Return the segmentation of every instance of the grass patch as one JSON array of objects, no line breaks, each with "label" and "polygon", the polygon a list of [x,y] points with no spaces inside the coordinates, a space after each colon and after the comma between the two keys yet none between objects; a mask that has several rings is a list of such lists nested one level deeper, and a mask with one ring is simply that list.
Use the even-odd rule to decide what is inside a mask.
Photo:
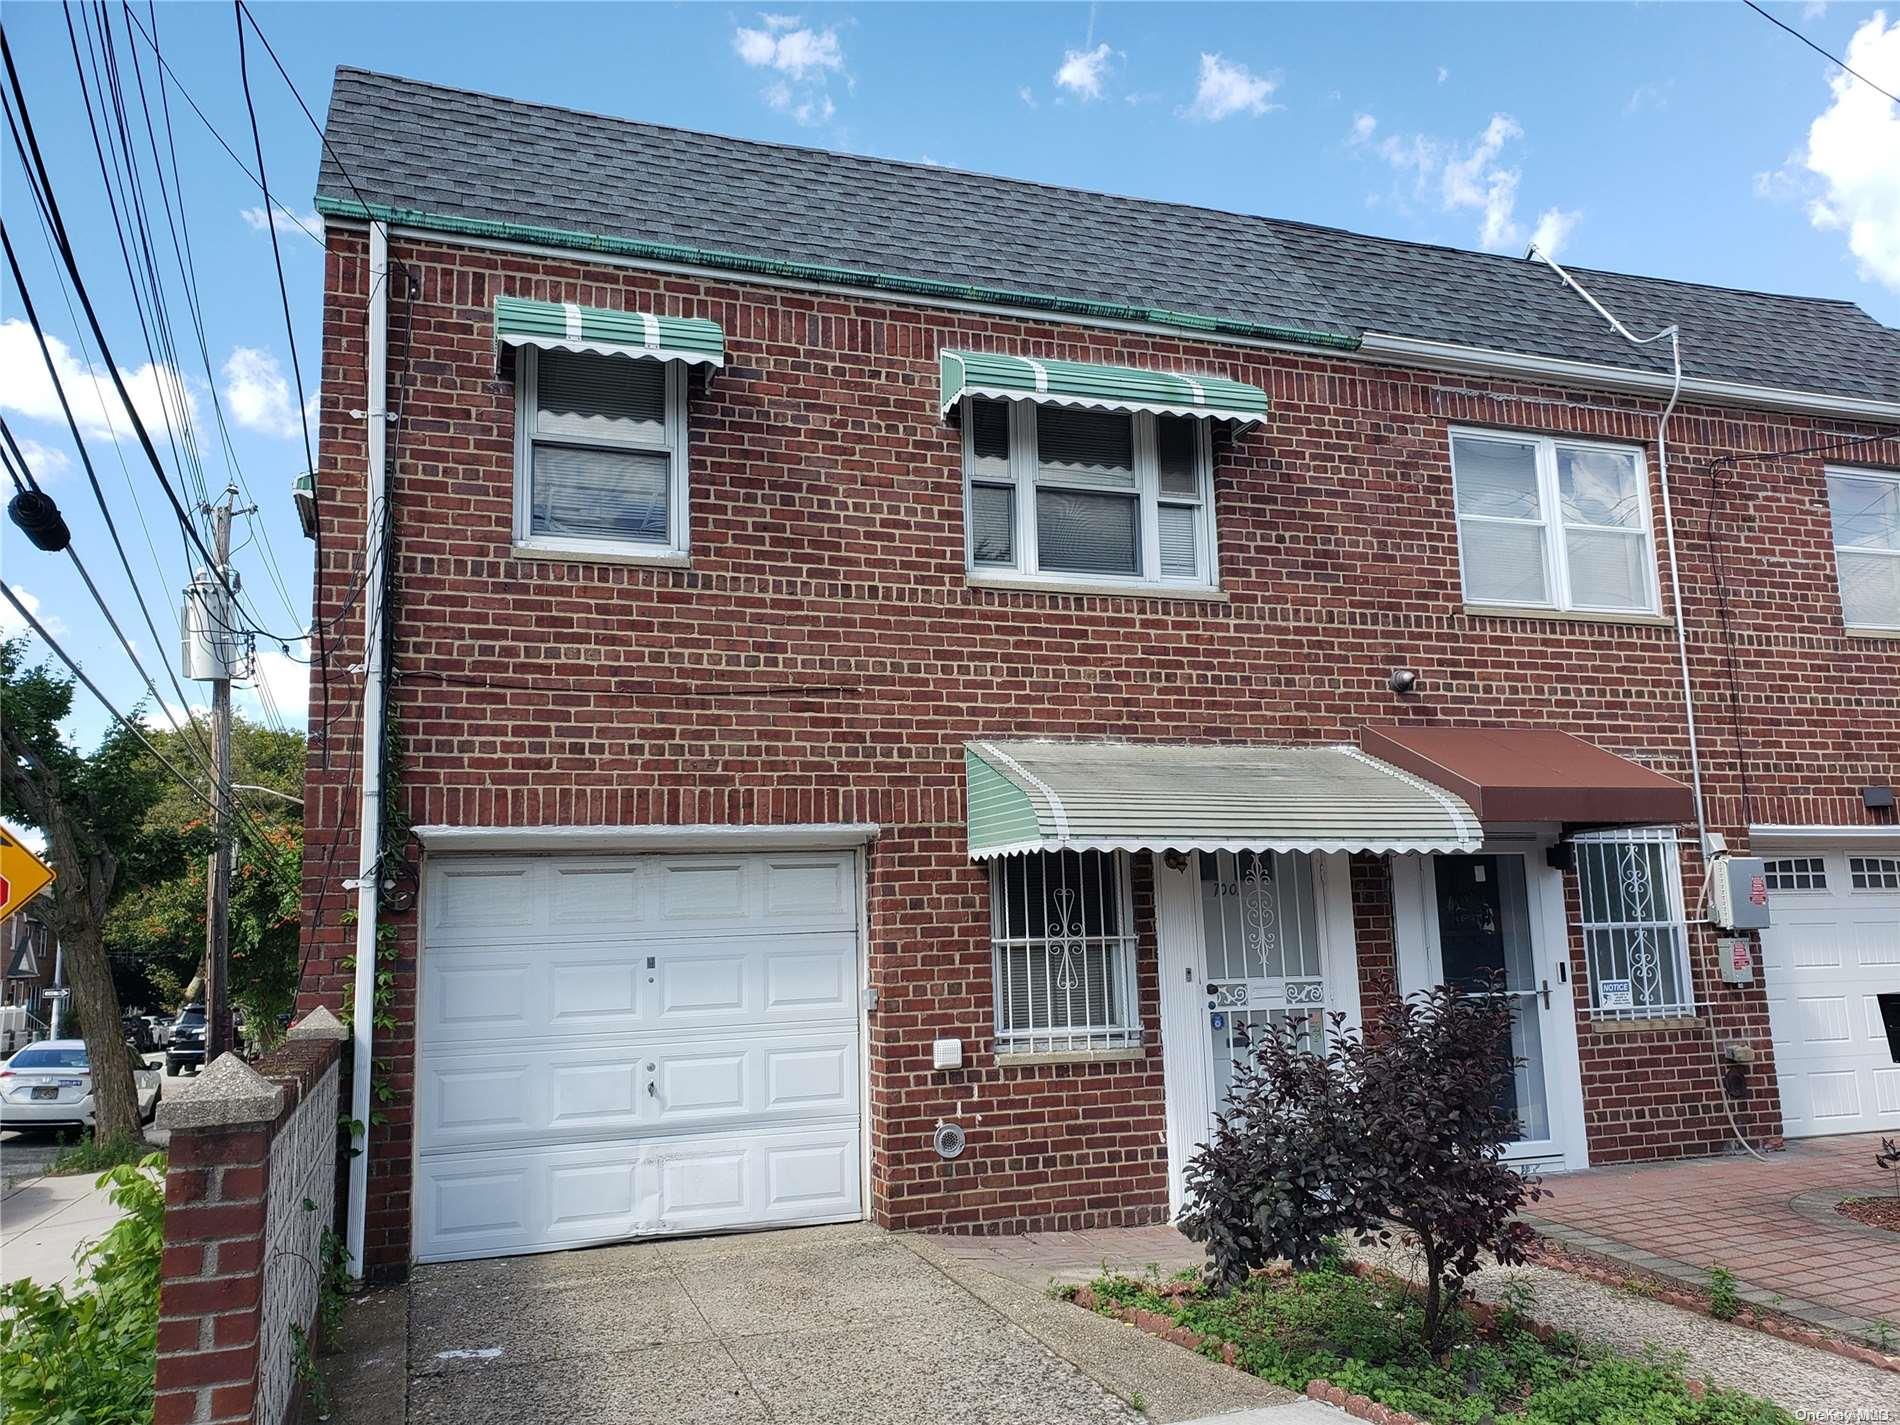
[{"label": "grass patch", "polygon": [[1203,1337],[1202,1353],[1218,1358],[1223,1344],[1232,1343],[1239,1367],[1296,1392],[1316,1377],[1439,1425],[1582,1425],[1587,1422],[1633,1425],[1793,1425],[1795,1417],[1768,1401],[1711,1387],[1700,1396],[1690,1390],[1678,1360],[1657,1351],[1630,1358],[1559,1335],[1547,1343],[1507,1310],[1483,1333],[1462,1310],[1452,1324],[1453,1346],[1437,1360],[1421,1346],[1422,1309],[1410,1292],[1327,1265],[1317,1270],[1289,1277],[1258,1276],[1225,1293],[1181,1282],[1108,1275],[1091,1284],[1099,1307],[1131,1306],[1163,1314]]},{"label": "grass patch", "polygon": [[141,1139],[119,1136],[101,1141],[88,1134],[61,1150],[46,1169],[46,1175],[55,1176],[102,1173],[121,1165],[138,1165],[154,1150]]}]

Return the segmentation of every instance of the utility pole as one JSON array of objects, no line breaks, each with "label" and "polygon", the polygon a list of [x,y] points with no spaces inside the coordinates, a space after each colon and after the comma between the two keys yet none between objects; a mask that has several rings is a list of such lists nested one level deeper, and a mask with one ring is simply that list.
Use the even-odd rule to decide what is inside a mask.
[{"label": "utility pole", "polygon": [[254,646],[250,634],[239,631],[234,596],[238,578],[229,565],[230,528],[233,515],[254,513],[255,507],[236,508],[236,485],[229,485],[221,504],[204,509],[212,517],[216,570],[201,570],[187,590],[184,608],[183,650],[186,677],[212,683],[211,728],[214,824],[214,843],[207,869],[205,990],[207,1066],[234,1046],[229,981],[229,901],[234,837],[231,813],[231,679],[249,675]]}]

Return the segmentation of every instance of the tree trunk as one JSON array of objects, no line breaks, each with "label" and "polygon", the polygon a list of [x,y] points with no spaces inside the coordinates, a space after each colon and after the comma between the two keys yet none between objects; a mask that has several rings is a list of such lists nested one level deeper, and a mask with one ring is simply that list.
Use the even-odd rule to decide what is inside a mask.
[{"label": "tree trunk", "polygon": [[133,1074],[132,1053],[124,1039],[120,1004],[98,924],[87,920],[75,925],[69,921],[61,927],[61,944],[65,954],[72,1007],[79,1015],[90,1064],[95,1108],[95,1139],[102,1142],[117,1137],[142,1138]]},{"label": "tree trunk", "polygon": [[1426,1276],[1424,1308],[1424,1337],[1428,1352],[1435,1358],[1442,1354],[1441,1337],[1443,1309],[1442,1265],[1436,1242],[1429,1234],[1419,1233],[1425,1261]]}]

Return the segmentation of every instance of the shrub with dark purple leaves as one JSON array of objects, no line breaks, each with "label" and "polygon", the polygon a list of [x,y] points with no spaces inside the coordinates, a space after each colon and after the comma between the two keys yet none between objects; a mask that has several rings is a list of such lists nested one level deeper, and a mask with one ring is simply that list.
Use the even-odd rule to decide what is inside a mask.
[{"label": "shrub with dark purple leaves", "polygon": [[1277,1258],[1304,1268],[1328,1253],[1329,1239],[1350,1232],[1363,1242],[1390,1241],[1394,1227],[1415,1243],[1424,1265],[1423,1340],[1434,1353],[1443,1349],[1451,1312],[1485,1251],[1506,1263],[1520,1262],[1531,1234],[1516,1213],[1543,1194],[1535,1179],[1504,1162],[1503,1153],[1518,1131],[1509,1093],[1517,1062],[1510,1051],[1512,998],[1439,987],[1391,1005],[1363,1035],[1345,1032],[1335,1015],[1325,1052],[1310,1052],[1281,1035],[1264,1036],[1241,1071],[1210,1141],[1188,1164],[1182,1231],[1206,1245],[1213,1275],[1232,1284]]}]

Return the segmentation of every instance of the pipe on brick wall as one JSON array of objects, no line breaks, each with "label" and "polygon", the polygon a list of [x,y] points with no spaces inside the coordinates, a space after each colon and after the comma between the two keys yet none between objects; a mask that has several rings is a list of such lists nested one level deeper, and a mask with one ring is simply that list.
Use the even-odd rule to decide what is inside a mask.
[{"label": "pipe on brick wall", "polygon": [[1708,888],[1710,847],[1706,821],[1697,724],[1688,650],[1683,588],[1680,576],[1672,506],[1667,435],[1668,423],[1680,400],[1683,382],[1679,326],[1672,324],[1646,337],[1636,336],[1550,256],[1532,243],[1525,254],[1543,261],[1627,342],[1640,347],[1668,338],[1672,361],[1672,378],[1669,398],[1658,419],[1657,438],[1661,502],[1672,589],[1672,604],[1692,775],[1698,851],[1703,865],[1704,887],[1696,902],[1698,915]]},{"label": "pipe on brick wall", "polygon": [[366,404],[364,643],[362,720],[358,753],[362,770],[352,1031],[351,1117],[360,1127],[352,1132],[354,1153],[350,1160],[345,1224],[350,1273],[361,1278],[365,1255],[375,991],[382,818],[383,646],[384,565],[388,541],[380,536],[381,521],[385,521],[388,294],[388,233],[385,224],[373,223],[369,233]]}]

